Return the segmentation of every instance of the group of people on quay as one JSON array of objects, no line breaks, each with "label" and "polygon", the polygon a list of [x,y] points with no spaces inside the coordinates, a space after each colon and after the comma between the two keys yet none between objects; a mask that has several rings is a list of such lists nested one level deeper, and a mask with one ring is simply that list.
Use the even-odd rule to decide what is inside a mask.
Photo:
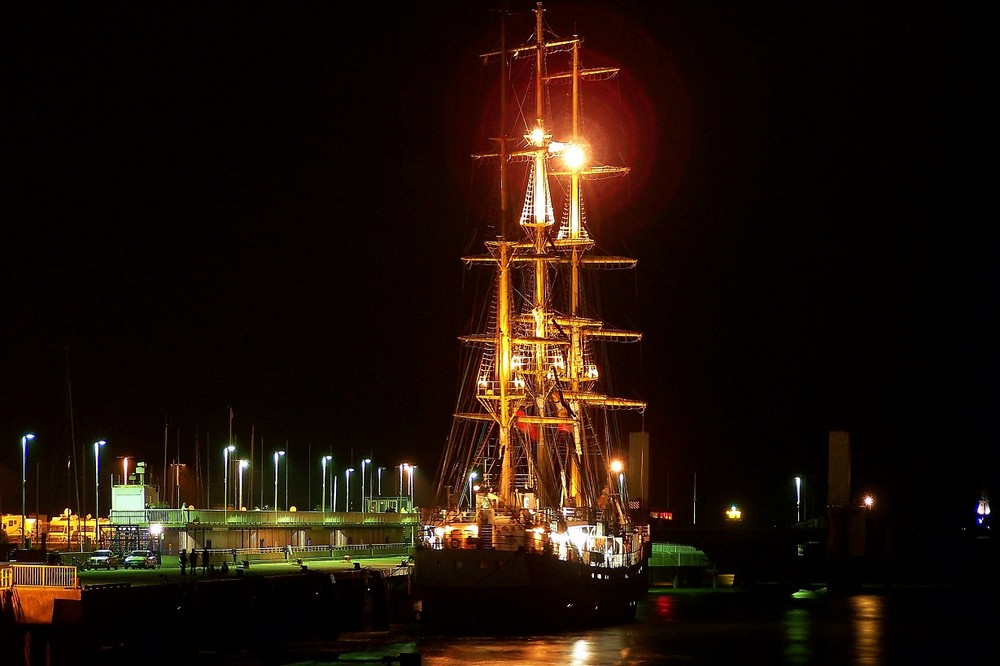
[{"label": "group of people on quay", "polygon": [[[199,558],[202,568],[202,575],[216,574],[215,564],[210,563],[210,556],[208,550],[202,550],[200,556],[198,549],[192,548],[189,554],[187,549],[181,549],[178,560],[181,575],[186,575],[188,566],[190,566],[191,575],[198,575],[198,571]],[[229,569],[229,563],[224,558],[219,568],[221,575],[228,575]],[[236,562],[236,550],[232,551],[234,565]]]}]

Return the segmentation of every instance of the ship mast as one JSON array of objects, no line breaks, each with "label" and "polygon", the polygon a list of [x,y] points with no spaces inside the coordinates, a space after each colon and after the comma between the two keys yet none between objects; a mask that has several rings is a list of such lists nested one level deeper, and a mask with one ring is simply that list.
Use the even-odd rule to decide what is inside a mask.
[{"label": "ship mast", "polygon": [[[536,125],[527,137],[533,148],[531,217],[522,216],[522,224],[531,235],[533,243],[532,254],[533,295],[532,300],[533,336],[539,340],[546,340],[549,322],[548,304],[547,253],[546,241],[549,228],[555,221],[552,212],[547,167],[548,149],[552,134],[547,131],[544,118],[546,45],[544,39],[543,10],[539,1],[535,10],[535,107]],[[545,506],[556,506],[561,499],[550,495],[555,487],[564,487],[565,483],[552,477],[550,460],[552,452],[546,429],[540,427],[535,452],[535,466],[538,476],[538,493]],[[551,347],[546,344],[534,344],[534,387],[546,386],[546,376],[549,370]],[[535,414],[542,415],[546,414],[547,391],[535,390]]]},{"label": "ship mast", "polygon": [[[593,506],[600,491],[600,479],[610,479],[610,473],[600,461],[602,450],[587,416],[587,408],[645,409],[645,402],[608,396],[594,391],[600,375],[588,349],[593,340],[628,342],[642,339],[638,332],[615,329],[583,315],[581,273],[585,267],[634,268],[634,258],[587,255],[594,245],[585,225],[582,181],[586,176],[628,173],[628,168],[595,164],[585,154],[580,112],[580,81],[616,76],[617,68],[582,69],[580,62],[581,38],[545,40],[542,3],[536,3],[534,40],[508,49],[502,30],[500,51],[482,55],[483,59],[501,58],[501,90],[506,90],[508,60],[533,57],[534,123],[524,135],[525,147],[510,151],[505,133],[506,95],[501,93],[500,133],[494,139],[499,152],[475,157],[499,158],[501,223],[498,238],[485,243],[487,255],[462,258],[466,264],[490,265],[495,271],[493,324],[490,330],[460,338],[484,349],[474,394],[483,412],[455,413],[457,419],[493,423],[499,476],[494,489],[499,509]],[[546,112],[549,84],[568,79],[571,87],[569,140],[556,141]],[[508,224],[509,164],[513,159],[529,163],[527,186],[519,221],[521,240],[515,240]],[[556,234],[549,177],[568,177],[567,216]],[[548,53],[570,53],[570,71],[549,75],[546,63]],[[537,505],[518,495],[523,491],[537,495]],[[559,271],[565,272],[564,280],[554,281]]]}]

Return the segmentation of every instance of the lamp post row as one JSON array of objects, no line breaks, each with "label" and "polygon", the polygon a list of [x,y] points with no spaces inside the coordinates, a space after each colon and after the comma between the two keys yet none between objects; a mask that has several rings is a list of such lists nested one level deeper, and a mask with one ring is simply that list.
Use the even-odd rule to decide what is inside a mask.
[{"label": "lamp post row", "polygon": [[[21,437],[22,455],[22,476],[21,519],[20,528],[22,547],[28,547],[26,525],[26,490],[28,442],[35,439],[35,433],[26,433]],[[94,444],[95,468],[95,538],[99,543],[99,497],[100,475],[100,449],[107,444],[107,440],[96,440]],[[224,517],[228,511],[229,502],[228,489],[229,467],[229,454],[234,452],[236,447],[231,444],[223,448],[224,466]],[[400,477],[400,495],[403,495],[403,471],[409,471],[408,495],[413,502],[413,471],[417,466],[404,463],[399,465]],[[326,470],[328,463],[333,460],[331,455],[321,456],[323,475],[323,484],[322,511],[326,511]],[[350,511],[350,474],[356,470],[352,467],[345,469],[345,510]],[[275,509],[277,512],[278,478],[278,468],[279,458],[285,455],[285,450],[274,452],[275,480],[274,484],[275,500]],[[372,462],[370,458],[366,458],[362,460],[361,475],[361,504],[364,511],[366,466]],[[242,458],[239,462],[239,505],[242,506],[242,472],[250,463]],[[332,510],[336,511],[336,475],[333,479],[333,493]],[[381,474],[385,467],[378,467],[378,492],[381,496]],[[286,466],[286,504],[287,502],[287,464]],[[123,464],[127,466],[127,457]]]},{"label": "lamp post row", "polygon": [[[399,466],[400,474],[400,495],[408,495],[413,503],[413,472],[418,466],[404,463]],[[327,466],[333,460],[333,455],[324,455],[320,457],[322,472],[322,484],[321,511],[325,512],[327,504],[326,484]],[[274,508],[278,511],[278,487],[280,458],[286,455],[286,451],[278,450],[273,453],[274,469]],[[224,492],[226,499],[224,509],[228,511],[228,496],[229,456],[235,449],[234,444],[223,448],[225,474],[224,479]],[[365,511],[367,466],[373,462],[369,457],[361,461],[361,510]],[[345,468],[345,511],[351,511],[350,492],[350,475],[357,470],[353,467]],[[337,480],[336,475],[332,475],[331,499],[330,506],[332,511],[336,511]],[[377,471],[378,495],[382,495],[381,480],[385,467],[378,467]],[[287,481],[288,466],[286,461],[285,471],[286,501],[287,506],[288,479]],[[404,493],[403,472],[408,472],[408,485]],[[240,460],[240,475],[244,466],[249,465],[249,461]],[[242,489],[240,489],[239,503],[242,504]],[[372,493],[373,489],[369,487],[368,494]]]},{"label": "lamp post row", "polygon": [[[28,442],[35,439],[35,433],[26,433],[21,437],[22,455],[22,493],[20,530],[22,546],[28,548],[26,524],[26,490]],[[99,522],[100,448],[107,444],[106,440],[96,440],[94,444],[95,466],[95,540],[99,543],[100,535]],[[404,472],[408,472],[408,481],[405,493],[414,503],[414,485],[413,476],[416,465],[403,463],[398,466],[399,474],[399,495],[404,496]],[[235,446],[231,444],[223,448],[224,466],[224,516],[228,512],[229,500],[228,492],[229,454],[235,451]],[[328,464],[332,459],[332,455],[325,455],[321,457],[322,475],[321,511],[326,512],[326,472]],[[279,459],[287,454],[284,450],[274,451],[275,480],[274,485],[274,507],[278,511],[278,481]],[[802,478],[796,475],[795,480],[796,508],[796,520],[802,520]],[[373,461],[366,457],[361,464],[361,510],[365,511],[365,492],[366,466]],[[350,475],[356,470],[352,467],[345,469],[345,510],[350,512]],[[617,473],[620,494],[624,494],[624,476],[621,462],[616,460],[611,465],[613,472]],[[239,463],[239,506],[242,507],[242,470],[249,466],[249,460],[241,459]],[[470,508],[474,506],[473,498],[474,484],[477,474],[474,470],[468,475]],[[331,510],[336,511],[336,475],[333,475]],[[379,496],[381,496],[381,478],[384,467],[379,467],[377,471]],[[124,457],[123,463],[127,479],[127,457]],[[286,464],[286,505],[287,501],[287,468]],[[868,509],[873,502],[868,498]]]},{"label": "lamp post row", "polygon": [[[34,433],[26,433],[21,437],[22,451],[22,510],[20,527],[22,547],[28,548],[26,525],[26,486],[27,454],[27,443],[36,437]],[[98,544],[100,537],[99,530],[99,517],[100,453],[100,448],[107,444],[106,440],[96,440],[94,444],[95,466],[95,540]]]}]

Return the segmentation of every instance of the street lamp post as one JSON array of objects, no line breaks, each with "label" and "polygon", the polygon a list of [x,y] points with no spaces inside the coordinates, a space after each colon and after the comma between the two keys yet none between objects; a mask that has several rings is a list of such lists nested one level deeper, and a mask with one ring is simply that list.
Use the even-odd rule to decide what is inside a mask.
[{"label": "street lamp post", "polygon": [[236,510],[242,510],[243,504],[242,500],[243,498],[243,470],[249,466],[249,461],[245,459],[239,459],[239,504]]},{"label": "street lamp post", "polygon": [[[414,509],[415,500],[414,499],[414,471],[417,466],[415,465],[404,464],[405,469],[407,469],[409,473],[409,485],[410,505],[409,509],[412,513]],[[411,527],[411,546],[415,545],[415,527]]]},{"label": "street lamp post", "polygon": [[278,508],[278,479],[279,457],[286,455],[284,450],[274,451],[273,460],[274,458],[274,470],[275,474],[274,479],[274,509],[277,514]]},{"label": "street lamp post", "polygon": [[367,464],[371,463],[371,458],[366,458],[362,460],[361,467],[361,511],[365,513],[365,478],[366,474],[365,469]]},{"label": "street lamp post", "polygon": [[408,470],[409,474],[408,485],[409,483],[409,494],[411,502],[410,509],[412,510],[415,503],[414,494],[414,472],[417,467],[416,465],[410,465],[408,464],[404,466]]},{"label": "street lamp post", "polygon": [[331,474],[332,482],[333,480],[332,486],[331,501],[332,511],[336,514],[337,508],[337,485],[338,479],[336,474]]},{"label": "street lamp post", "polygon": [[31,433],[27,433],[21,437],[22,449],[22,516],[21,525],[22,547],[28,547],[25,541],[26,535],[25,527],[26,521],[25,491],[26,489],[26,470],[27,442],[35,438],[35,434]]},{"label": "street lamp post", "polygon": [[223,448],[224,462],[224,522],[226,521],[228,508],[228,488],[229,466],[228,462],[229,458],[229,454],[235,450],[235,446],[231,444]]},{"label": "street lamp post", "polygon": [[384,467],[377,467],[377,474],[378,484],[377,488],[378,496],[382,498],[381,480],[382,472],[387,469]]},{"label": "street lamp post", "polygon": [[99,534],[99,481],[100,477],[99,466],[99,457],[100,447],[106,444],[106,440],[99,440],[94,442],[95,466],[95,544],[100,545]]},{"label": "street lamp post", "polygon": [[345,510],[350,513],[351,507],[350,503],[349,488],[350,474],[355,471],[353,467],[350,467],[345,470],[345,476],[346,480],[345,487]]},{"label": "street lamp post", "polygon": [[800,523],[802,519],[801,504],[801,498],[802,480],[800,476],[794,477],[796,501],[796,521]]},{"label": "street lamp post", "polygon": [[326,475],[327,463],[332,459],[332,455],[326,455],[321,458],[322,476],[322,490],[321,511],[325,514],[326,504]]},{"label": "street lamp post", "polygon": [[[285,511],[289,510],[288,491],[288,474],[289,462],[286,458],[285,475],[284,473],[285,487]],[[286,440],[286,448],[288,445],[288,440]]]}]

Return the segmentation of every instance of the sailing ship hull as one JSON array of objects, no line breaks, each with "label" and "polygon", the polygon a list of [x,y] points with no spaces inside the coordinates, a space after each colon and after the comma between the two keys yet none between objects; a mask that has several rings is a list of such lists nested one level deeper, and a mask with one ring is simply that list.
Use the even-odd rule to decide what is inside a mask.
[{"label": "sailing ship hull", "polygon": [[628,623],[635,619],[638,602],[647,595],[649,582],[646,556],[628,567],[597,567],[578,561],[561,560],[549,554],[524,550],[508,551],[485,549],[418,549],[414,554],[413,593],[415,618],[422,627],[463,633],[532,633]]}]

